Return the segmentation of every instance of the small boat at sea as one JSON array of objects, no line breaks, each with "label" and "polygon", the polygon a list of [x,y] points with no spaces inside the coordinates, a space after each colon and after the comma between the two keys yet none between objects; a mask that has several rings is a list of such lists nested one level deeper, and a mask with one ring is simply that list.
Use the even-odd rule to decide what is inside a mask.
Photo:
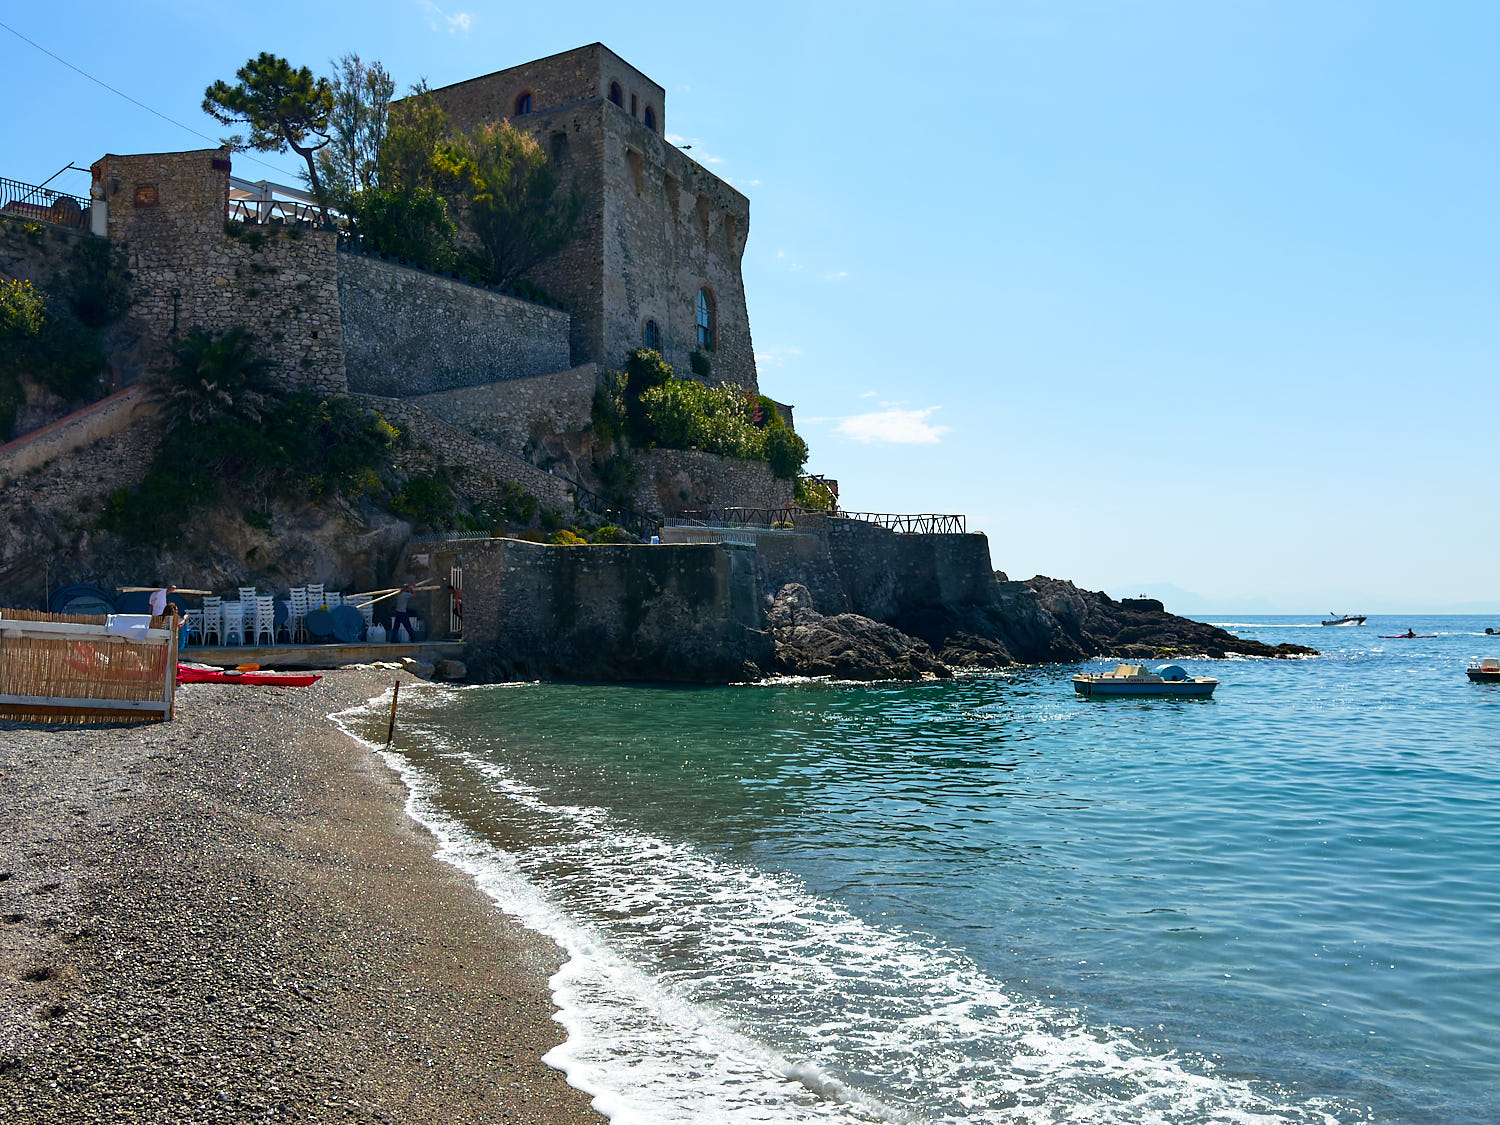
[{"label": "small boat at sea", "polygon": [[1472,682],[1481,683],[1500,683],[1500,658],[1484,658],[1476,665],[1472,665],[1467,668],[1467,676]]},{"label": "small boat at sea", "polygon": [[1416,634],[1410,630],[1406,633],[1393,635],[1378,635],[1378,639],[1435,639],[1437,634]]},{"label": "small boat at sea", "polygon": [[1073,685],[1077,694],[1084,697],[1107,696],[1166,696],[1208,698],[1220,682],[1213,677],[1192,677],[1180,666],[1173,664],[1163,665],[1153,672],[1148,670],[1142,665],[1121,663],[1111,672],[1089,674],[1081,673],[1073,677]]},{"label": "small boat at sea", "polygon": [[1330,619],[1321,621],[1322,626],[1359,626],[1364,624],[1366,620],[1366,615],[1336,615],[1330,612]]}]

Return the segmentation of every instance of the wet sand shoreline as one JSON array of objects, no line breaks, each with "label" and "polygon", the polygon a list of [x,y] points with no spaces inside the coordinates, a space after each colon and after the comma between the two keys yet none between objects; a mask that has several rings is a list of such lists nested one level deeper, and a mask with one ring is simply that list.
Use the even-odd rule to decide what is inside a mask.
[{"label": "wet sand shoreline", "polygon": [[0,722],[0,1117],[8,1121],[306,1121],[596,1123],[604,1119],[540,1057],[562,1039],[546,981],[560,961],[556,948],[495,909],[467,877],[433,859],[433,838],[404,814],[405,789],[378,756],[326,719],[410,677],[387,670],[345,669],[304,690],[192,684],[180,691],[176,722],[135,727],[40,728]]}]

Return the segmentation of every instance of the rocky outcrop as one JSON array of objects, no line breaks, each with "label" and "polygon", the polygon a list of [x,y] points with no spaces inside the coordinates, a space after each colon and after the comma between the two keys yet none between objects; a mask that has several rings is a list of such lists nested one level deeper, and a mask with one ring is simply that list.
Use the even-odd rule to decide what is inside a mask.
[{"label": "rocky outcrop", "polygon": [[1068,581],[1037,576],[1025,582],[1009,582],[1003,573],[996,573],[1002,634],[1009,652],[1026,662],[1067,661],[1099,656],[1151,659],[1199,656],[1220,659],[1230,654],[1266,657],[1315,655],[1317,650],[1294,644],[1267,645],[1258,641],[1238,637],[1212,625],[1167,613],[1162,603],[1153,599],[1114,599],[1103,593],[1083,590]]},{"label": "rocky outcrop", "polygon": [[812,596],[804,585],[788,584],[777,594],[766,617],[776,646],[774,670],[780,673],[857,680],[921,679],[925,676],[951,677],[948,667],[934,657],[929,645],[890,626],[850,612],[826,616],[815,610]]}]

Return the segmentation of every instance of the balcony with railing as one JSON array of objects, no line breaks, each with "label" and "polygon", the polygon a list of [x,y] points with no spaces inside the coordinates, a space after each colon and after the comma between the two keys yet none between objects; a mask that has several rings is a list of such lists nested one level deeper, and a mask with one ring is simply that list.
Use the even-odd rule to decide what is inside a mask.
[{"label": "balcony with railing", "polygon": [[91,202],[88,198],[0,177],[0,216],[54,225],[82,231],[90,231]]}]

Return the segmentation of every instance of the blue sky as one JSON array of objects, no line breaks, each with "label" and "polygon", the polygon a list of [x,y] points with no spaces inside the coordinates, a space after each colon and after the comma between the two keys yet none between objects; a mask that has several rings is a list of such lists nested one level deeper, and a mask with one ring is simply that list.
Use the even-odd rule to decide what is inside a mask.
[{"label": "blue sky", "polygon": [[[817,471],[839,478],[848,509],[961,512],[989,536],[995,566],[1019,578],[1042,572],[1120,594],[1169,583],[1221,609],[1372,612],[1479,604],[1500,611],[1500,526],[1495,519],[1500,393],[1500,130],[1500,6],[1489,2],[1050,0],[985,4],[568,5],[565,9],[419,0],[239,5],[141,0],[126,18],[69,18],[65,31],[39,7],[8,8],[3,22],[144,104],[214,138],[222,131],[199,111],[203,87],[265,49],[318,69],[349,50],[383,61],[403,86],[424,77],[437,86],[600,39],[668,88],[665,129],[752,199],[745,277],[763,390],[794,405]],[[0,121],[0,175],[31,182],[103,154],[193,148],[204,141],[116,96],[0,29],[0,86],[11,109]],[[239,157],[237,173],[277,175]],[[293,183],[294,161],[267,156]]]}]

